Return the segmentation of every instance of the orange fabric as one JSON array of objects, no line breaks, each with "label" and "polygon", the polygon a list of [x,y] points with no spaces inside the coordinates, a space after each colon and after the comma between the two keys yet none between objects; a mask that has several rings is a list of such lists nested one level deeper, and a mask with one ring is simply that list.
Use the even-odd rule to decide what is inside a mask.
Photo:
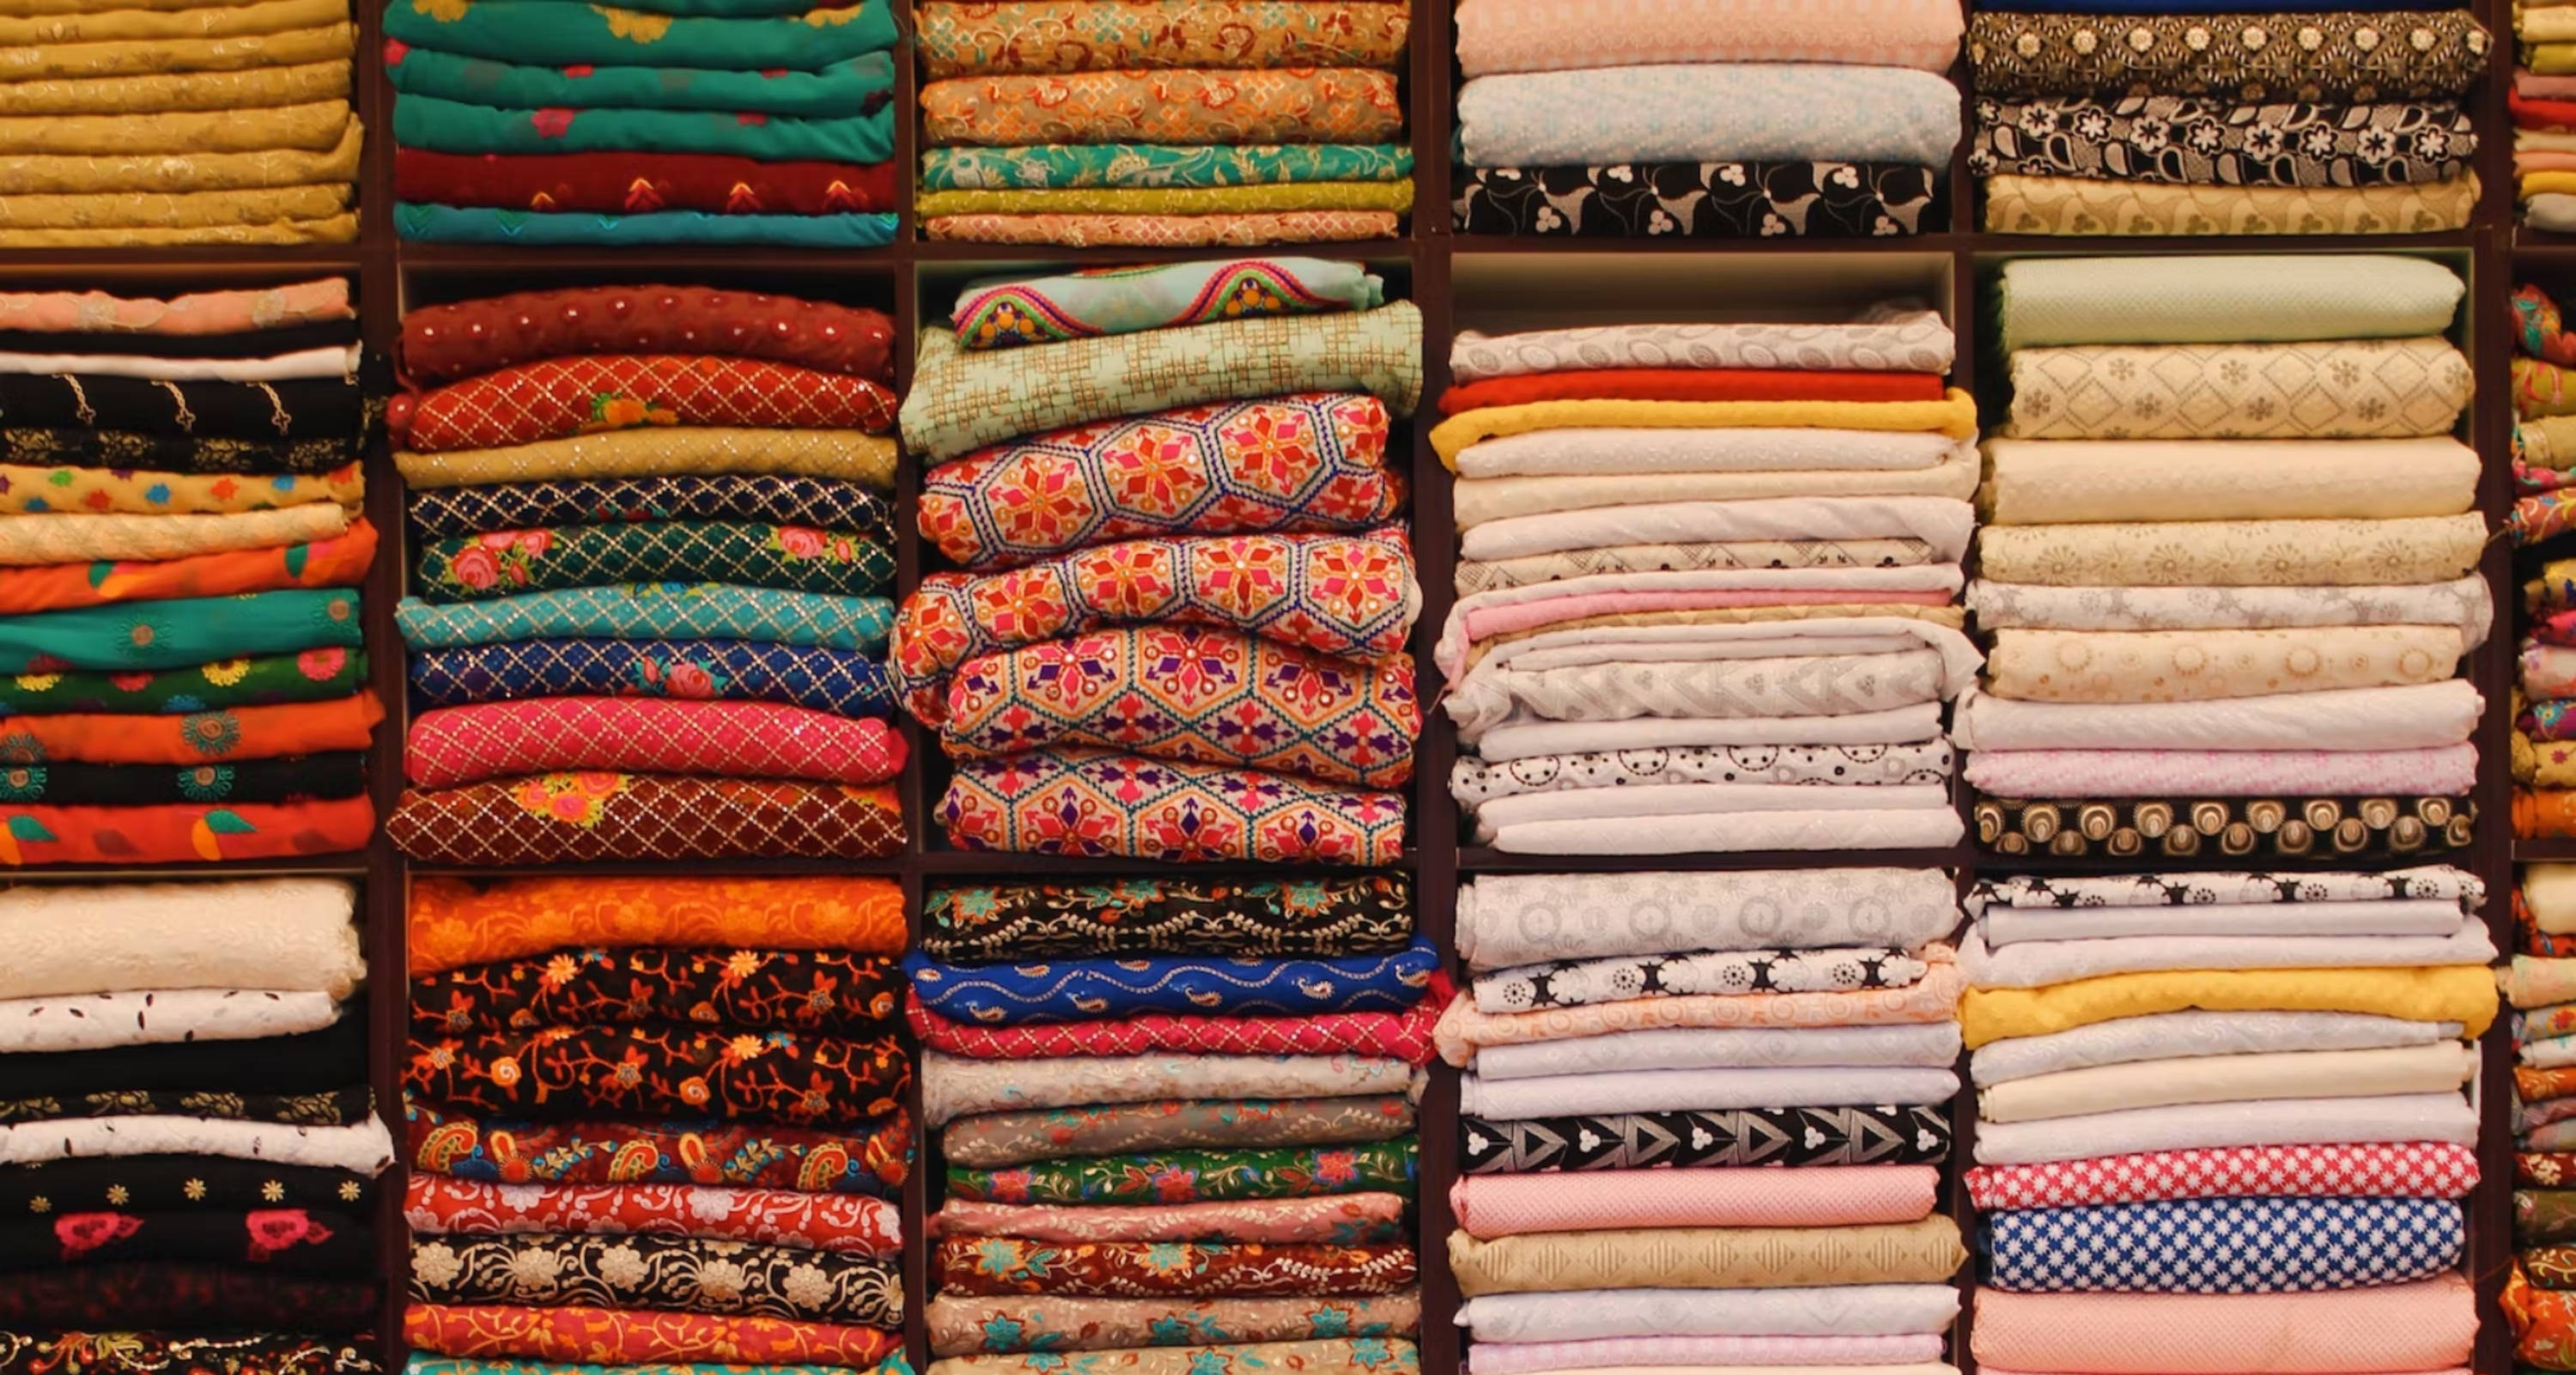
[{"label": "orange fabric", "polygon": [[384,709],[370,692],[321,702],[259,705],[183,715],[57,714],[15,716],[0,727],[0,762],[15,764],[66,762],[106,764],[188,764],[368,749],[372,728],[384,719]]},{"label": "orange fabric", "polygon": [[363,850],[376,822],[369,798],[286,804],[110,806],[0,806],[0,865],[117,864],[236,861],[341,854]]},{"label": "orange fabric", "polygon": [[358,519],[340,536],[304,544],[203,554],[158,561],[61,564],[0,569],[0,614],[20,614],[131,601],[218,597],[287,589],[356,586],[363,582],[377,549],[377,534],[370,523]]},{"label": "orange fabric", "polygon": [[1942,377],[1921,373],[1776,369],[1655,369],[1634,368],[1565,371],[1491,378],[1448,389],[1438,405],[1444,416],[1478,409],[1554,400],[1601,399],[1660,401],[1828,401],[1873,402],[1940,401],[1945,395]]},{"label": "orange fabric", "polygon": [[2576,791],[2557,789],[2537,790],[2517,788],[2513,796],[2511,811],[2514,835],[2519,839],[2557,838],[2576,838]]},{"label": "orange fabric", "polygon": [[484,886],[457,879],[416,879],[412,885],[408,936],[410,973],[418,976],[478,963],[538,955],[567,946],[735,946],[895,955],[903,952],[907,937],[901,888],[887,878],[562,878],[516,880]]},{"label": "orange fabric", "polygon": [[404,1331],[409,1344],[423,1351],[468,1358],[515,1358],[604,1365],[689,1364],[873,1366],[896,1347],[898,1334],[871,1328],[759,1316],[741,1317],[574,1306],[538,1308],[501,1305],[450,1305],[413,1303],[405,1310]]},{"label": "orange fabric", "polygon": [[2576,1095],[2576,1067],[2536,1068],[2518,1066],[2513,1070],[2517,1096],[2525,1102],[2538,1102]]}]

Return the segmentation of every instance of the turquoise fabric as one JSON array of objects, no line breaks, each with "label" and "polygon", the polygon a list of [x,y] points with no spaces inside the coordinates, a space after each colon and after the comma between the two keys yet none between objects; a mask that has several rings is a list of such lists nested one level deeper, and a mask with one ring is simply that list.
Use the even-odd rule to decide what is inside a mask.
[{"label": "turquoise fabric", "polygon": [[388,61],[385,69],[396,92],[487,106],[524,109],[540,108],[710,110],[831,118],[870,108],[889,97],[895,84],[892,54],[875,52],[812,72],[757,72],[599,65],[576,77],[564,70],[411,48]]},{"label": "turquoise fabric", "polygon": [[772,69],[815,71],[870,53],[892,51],[899,37],[888,0],[868,0],[857,8],[811,9],[802,14],[768,18],[677,17],[560,0],[473,0],[442,18],[442,0],[389,0],[384,13],[384,36],[391,41],[439,52],[542,65],[664,66],[738,71]]},{"label": "turquoise fabric", "polygon": [[575,213],[545,214],[527,211],[405,202],[394,207],[398,236],[414,242],[557,245],[643,245],[752,244],[831,249],[873,249],[890,244],[898,226],[894,213],[847,214],[816,216],[755,214],[730,215],[693,211],[668,211],[622,216]]},{"label": "turquoise fabric", "polygon": [[1414,162],[1409,148],[1397,145],[1292,145],[1190,146],[1102,144],[931,149],[923,154],[923,188],[929,191],[1120,188],[1202,189],[1250,185],[1350,181],[1394,181],[1411,177]]},{"label": "turquoise fabric", "polygon": [[229,597],[130,602],[0,618],[0,673],[35,675],[55,670],[140,670],[190,667],[230,659],[295,653],[309,649],[358,647],[362,640],[362,603],[357,591],[344,589],[298,589]]},{"label": "turquoise fabric", "polygon": [[894,154],[892,108],[847,119],[817,120],[777,116],[746,121],[736,113],[701,110],[617,109],[506,109],[423,96],[405,96],[394,103],[393,130],[397,145],[451,154],[570,154],[596,152],[640,152],[733,155],[768,161],[813,160],[855,164],[883,163]]},{"label": "turquoise fabric", "polygon": [[893,603],[882,597],[844,597],[715,584],[634,584],[531,594],[478,603],[437,605],[406,597],[397,608],[398,627],[409,647],[420,650],[567,637],[623,639],[717,639],[816,647],[874,654],[884,649],[892,625]]}]

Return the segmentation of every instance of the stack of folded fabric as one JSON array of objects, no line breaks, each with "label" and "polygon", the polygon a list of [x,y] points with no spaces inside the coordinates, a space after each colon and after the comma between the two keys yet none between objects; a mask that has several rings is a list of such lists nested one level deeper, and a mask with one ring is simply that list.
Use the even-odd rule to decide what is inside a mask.
[{"label": "stack of folded fabric", "polygon": [[368,1091],[367,1016],[350,998],[365,976],[351,884],[321,878],[173,884],[20,886],[0,894],[0,1151],[0,1366],[15,1371],[298,1372],[302,1375],[370,1375],[379,1370],[374,1177],[393,1163],[392,1142]]},{"label": "stack of folded fabric", "polygon": [[196,5],[183,0],[47,0],[13,5],[0,20],[0,248],[121,249],[191,245],[282,245],[355,242],[359,232],[352,203],[363,131],[351,103],[352,59],[358,40],[348,0],[250,0]]},{"label": "stack of folded fabric", "polygon": [[904,923],[899,885],[884,879],[681,880],[532,879],[479,889],[453,880],[417,880],[411,900],[406,1219],[413,1233],[405,1339],[439,1371],[587,1372],[766,1366],[903,1370],[899,1191],[910,1169],[909,1060],[898,1039]]},{"label": "stack of folded fabric", "polygon": [[955,770],[935,811],[954,847],[1076,856],[1390,864],[1401,853],[1418,710],[1406,644],[1420,601],[1406,528],[1400,440],[1389,459],[1391,424],[1419,398],[1420,313],[1409,303],[1380,304],[1380,282],[1356,264],[1283,259],[1211,262],[974,284],[960,294],[952,329],[925,329],[903,419],[904,441],[927,466],[919,508],[923,537],[960,570],[929,573],[901,608],[892,667],[905,707],[935,731]]},{"label": "stack of folded fabric", "polygon": [[2563,369],[2576,365],[2576,336],[2568,333],[2555,298],[2544,287],[2525,283],[2512,298],[2515,315],[2517,417],[2513,442],[2514,508],[2508,524],[2516,545],[2535,545],[2576,529],[2576,403],[2555,406],[2547,402],[2564,391]]},{"label": "stack of folded fabric", "polygon": [[2172,0],[1983,0],[1970,24],[1968,48],[1976,96],[1970,170],[1982,179],[1989,232],[2076,235],[2277,235],[2421,233],[2461,229],[2474,213],[2480,183],[2471,168],[2479,139],[2461,97],[2485,74],[2492,38],[2464,5],[2381,0],[2363,4],[2191,3]]},{"label": "stack of folded fabric", "polygon": [[385,63],[393,91],[395,229],[404,240],[549,245],[762,244],[834,249],[875,248],[891,242],[895,227],[893,55],[899,36],[889,0],[859,0],[809,9],[809,0],[639,0],[621,9],[537,0],[386,0]]},{"label": "stack of folded fabric", "polygon": [[1454,194],[1455,223],[1472,233],[1678,238],[1879,237],[1945,229],[1944,189],[1960,132],[1959,93],[1945,75],[1960,51],[1960,0],[1804,0],[1794,5],[1652,0],[1597,7],[1552,0],[1461,0],[1456,13],[1461,153]]},{"label": "stack of folded fabric", "polygon": [[360,463],[371,415],[357,374],[361,348],[345,278],[154,299],[56,292],[0,292],[0,527],[0,775],[0,865],[277,859],[362,850],[376,821],[366,790],[365,752],[384,711],[368,685],[359,594],[378,534],[360,515],[365,489]]},{"label": "stack of folded fabric", "polygon": [[1815,869],[1707,875],[1652,873],[1480,877],[1458,895],[1458,946],[1475,978],[1438,1024],[1440,1053],[1461,1068],[1462,1149],[1449,1251],[1476,1375],[1600,1368],[1870,1367],[1926,1375],[1943,1370],[1944,1335],[1959,1310],[1953,1275],[1965,1259],[1956,1222],[1935,1207],[1949,1145],[1962,979],[1946,941],[1958,922],[1955,881],[1940,869]]},{"label": "stack of folded fabric", "polygon": [[1455,602],[1437,650],[1462,748],[1449,784],[1474,821],[1474,840],[1509,852],[1607,854],[1948,847],[1961,838],[1941,706],[1973,683],[1979,662],[1956,601],[1974,518],[1974,403],[1945,385],[1955,336],[1937,312],[1899,302],[1835,324],[1635,324],[1456,338],[1434,446],[1457,474],[1454,515],[1462,533]]},{"label": "stack of folded fabric", "polygon": [[1296,0],[1292,3],[1182,0],[916,0],[912,14],[923,65],[923,166],[915,207],[927,238],[1010,244],[1238,247],[1394,238],[1413,194],[1400,75],[1407,66],[1411,0]]},{"label": "stack of folded fabric", "polygon": [[937,888],[927,896],[922,953],[911,957],[910,1021],[923,1046],[923,1110],[946,1158],[945,1206],[932,1217],[928,1325],[936,1375],[1054,1375],[1067,1369],[1152,1375],[1281,1370],[1314,1375],[1382,1375],[1415,1369],[1421,1305],[1410,1215],[1418,1180],[1416,1101],[1446,989],[1435,951],[1416,937],[1411,882],[1398,875],[1294,882],[1133,881]]},{"label": "stack of folded fabric", "polygon": [[2475,509],[2480,459],[2452,434],[2472,389],[2468,362],[2449,338],[2463,283],[2440,263],[2408,257],[2032,258],[2003,267],[2000,330],[2012,395],[2002,436],[1986,445],[1979,576],[1967,599],[1990,643],[1983,687],[1962,700],[1952,731],[1975,789],[1978,841],[2005,854],[2356,856],[2463,848],[2469,841],[2481,695],[2456,669],[2490,629],[2492,599],[2477,572],[2487,526]]},{"label": "stack of folded fabric", "polygon": [[418,713],[406,741],[411,790],[387,824],[394,841],[417,860],[500,866],[603,859],[888,855],[905,841],[893,780],[905,760],[882,664],[892,585],[890,324],[874,309],[693,287],[637,286],[526,293],[415,311],[405,320],[401,364],[418,391],[394,402],[416,538],[415,593],[398,610]]},{"label": "stack of folded fabric", "polygon": [[2515,173],[2528,225],[2557,233],[2576,233],[2576,7],[2563,0],[2523,0],[2512,8],[2520,54],[2508,100],[2514,124]]},{"label": "stack of folded fabric", "polygon": [[2515,896],[2515,915],[2520,944],[2501,985],[2512,1008],[2517,1062],[2515,1069],[2515,1263],[2503,1295],[2504,1310],[2517,1338],[2515,1357],[2524,1369],[2576,1370],[2576,864],[2535,864],[2524,867]]},{"label": "stack of folded fabric", "polygon": [[1961,1015],[1980,1103],[1969,1189],[1988,1254],[1970,1329],[1981,1369],[2126,1375],[2438,1371],[2466,1368],[2480,1319],[2462,1261],[2465,1199],[2478,1183],[2478,1112],[2460,1089],[2476,1077],[2476,1046],[2497,1010],[2479,880],[2456,868],[2416,868],[2377,873],[2156,872],[2103,878],[2011,878],[1980,882],[1968,901],[1974,924],[1959,957],[1970,984]]}]

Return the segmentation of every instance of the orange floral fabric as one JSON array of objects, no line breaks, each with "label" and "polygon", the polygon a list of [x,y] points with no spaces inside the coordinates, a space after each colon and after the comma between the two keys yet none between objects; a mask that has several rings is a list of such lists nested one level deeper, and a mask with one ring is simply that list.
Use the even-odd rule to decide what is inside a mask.
[{"label": "orange floral fabric", "polygon": [[1400,140],[1405,118],[1395,73],[1361,68],[1110,71],[1030,76],[990,75],[931,82],[920,92],[929,144],[1005,146],[1077,143],[1185,144],[1382,143]]},{"label": "orange floral fabric", "polygon": [[585,1307],[412,1304],[405,1310],[404,1335],[412,1347],[453,1357],[512,1358],[607,1365],[705,1362],[734,1365],[781,1365],[872,1366],[896,1348],[900,1334],[873,1328],[765,1317],[740,1317]]},{"label": "orange floral fabric", "polygon": [[361,797],[306,803],[276,804],[112,806],[0,806],[0,866],[82,863],[135,864],[287,858],[346,853],[364,849],[376,820],[369,798]]},{"label": "orange floral fabric", "polygon": [[410,974],[420,976],[473,964],[531,956],[567,947],[667,945],[828,950],[900,955],[907,943],[902,891],[893,879],[867,877],[719,878],[564,878],[515,880],[487,885],[453,879],[417,878],[412,885],[408,941]]},{"label": "orange floral fabric", "polygon": [[218,597],[297,588],[351,587],[361,585],[376,553],[378,535],[370,523],[358,519],[341,535],[313,542],[137,562],[95,562],[0,568],[0,614],[20,614],[133,601]]},{"label": "orange floral fabric", "polygon": [[384,717],[383,707],[370,692],[321,702],[250,706],[182,715],[149,715],[66,713],[15,716],[0,728],[0,762],[19,764],[66,762],[109,764],[192,764],[231,760],[286,757],[326,752],[366,750],[372,730]]}]

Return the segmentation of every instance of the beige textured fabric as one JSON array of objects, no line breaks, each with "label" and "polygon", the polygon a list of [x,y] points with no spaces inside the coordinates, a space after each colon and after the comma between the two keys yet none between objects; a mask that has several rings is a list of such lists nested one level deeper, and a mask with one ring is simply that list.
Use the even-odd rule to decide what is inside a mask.
[{"label": "beige textured fabric", "polygon": [[28,195],[0,198],[0,230],[104,230],[147,227],[177,230],[286,224],[327,220],[348,210],[355,189],[348,182],[325,185],[169,194],[130,192],[71,195]]},{"label": "beige textured fabric", "polygon": [[2231,344],[2101,345],[2020,349],[2011,358],[2012,401],[2005,436],[2038,439],[2386,438],[2449,434],[2473,390],[2467,358],[2445,338],[2427,338]]},{"label": "beige textured fabric", "polygon": [[2475,1050],[2456,1040],[2382,1049],[2293,1053],[2246,1053],[2124,1063],[2044,1074],[1986,1087],[1979,1092],[1980,1119],[2000,1123],[2027,1122],[2127,1110],[2192,1104],[2325,1097],[2358,1097],[2454,1091],[2468,1079],[2477,1064]]},{"label": "beige textured fabric", "polygon": [[49,156],[128,156],[140,153],[184,154],[261,152],[282,150],[329,151],[340,144],[357,122],[345,101],[334,100],[271,108],[162,113],[145,120],[123,115],[39,116],[0,118],[0,154],[41,154]]},{"label": "beige textured fabric", "polygon": [[83,114],[152,114],[162,112],[253,108],[349,97],[352,69],[346,61],[232,71],[0,83],[0,116]]},{"label": "beige textured fabric", "polygon": [[1952,455],[1933,467],[1905,470],[1841,470],[1552,475],[1458,480],[1453,487],[1454,520],[1462,528],[1500,519],[1606,506],[1818,496],[1933,496],[1967,500],[1975,494],[1982,465],[1973,454]]},{"label": "beige textured fabric", "polygon": [[159,560],[198,554],[296,544],[335,537],[348,529],[350,511],[334,502],[323,502],[274,510],[204,515],[106,515],[66,514],[0,521],[0,565],[21,566],[113,560]]},{"label": "beige textured fabric", "polygon": [[1984,445],[1985,477],[1977,498],[1986,522],[2009,525],[2196,520],[2377,519],[2454,514],[2472,509],[2481,465],[2475,450],[2453,438],[2437,437],[2342,441],[2274,440],[2164,440],[2050,441],[1999,438]]},{"label": "beige textured fabric", "polygon": [[20,229],[0,228],[0,248],[94,248],[239,245],[248,246],[352,243],[359,237],[356,214],[344,213],[324,219],[247,224],[182,227],[139,227]]},{"label": "beige textured fabric", "polygon": [[1537,628],[1505,633],[1476,641],[1470,646],[1461,673],[1471,671],[1489,655],[1532,637],[1592,628],[1737,624],[1851,617],[1903,617],[1964,631],[1966,611],[1960,606],[1854,603],[1617,613],[1552,622]]},{"label": "beige textured fabric", "polygon": [[394,454],[398,469],[411,486],[426,488],[581,477],[622,477],[697,474],[789,473],[859,482],[886,489],[892,485],[898,446],[892,438],[851,430],[772,430],[717,427],[679,427],[614,431],[498,449]]},{"label": "beige textured fabric", "polygon": [[2183,702],[2369,687],[2408,686],[2453,678],[2466,645],[2457,627],[2402,625],[2144,632],[2007,629],[1995,631],[1987,662],[1987,691],[2001,698],[2049,702],[2106,703]]},{"label": "beige textured fabric", "polygon": [[357,28],[346,21],[280,32],[215,38],[51,44],[0,50],[0,81],[121,76],[172,72],[225,71],[288,66],[350,58],[355,52]]},{"label": "beige textured fabric", "polygon": [[0,195],[139,192],[164,195],[196,192],[345,183],[356,178],[364,135],[358,120],[350,118],[336,143],[324,151],[281,149],[236,153],[28,156],[0,157]]},{"label": "beige textured fabric", "polygon": [[1913,566],[1942,561],[1931,542],[1908,537],[1835,540],[1774,540],[1679,544],[1637,544],[1587,548],[1483,561],[1461,560],[1454,579],[1460,595],[1605,573],[1689,570],[1884,567]]},{"label": "beige textured fabric", "polygon": [[2349,188],[2308,188],[2162,184],[2122,181],[2001,175],[1986,178],[1985,230],[1997,233],[2101,236],[2252,236],[2406,234],[2450,231],[2465,227],[2473,215],[2481,187],[2472,172],[2446,182]]},{"label": "beige textured fabric", "polygon": [[1634,1229],[1576,1233],[1536,1233],[1481,1241],[1460,1230],[1449,1237],[1450,1261],[1462,1295],[1640,1288],[1725,1289],[1947,1282],[1967,1259],[1955,1221],[1945,1215],[1904,1224],[1836,1227]]},{"label": "beige textured fabric", "polygon": [[2378,521],[2224,521],[1986,527],[1977,534],[1983,576],[1994,581],[2065,586],[2213,586],[2406,584],[2450,581],[2475,569],[2486,537],[2483,517],[2470,513],[2455,516]]}]

